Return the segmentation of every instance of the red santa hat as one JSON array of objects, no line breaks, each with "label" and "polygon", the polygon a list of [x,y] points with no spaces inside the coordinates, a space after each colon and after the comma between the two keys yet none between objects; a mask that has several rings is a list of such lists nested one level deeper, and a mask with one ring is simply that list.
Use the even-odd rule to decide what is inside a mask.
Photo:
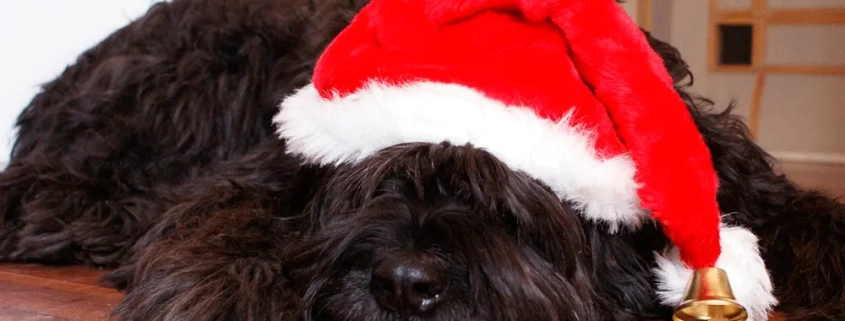
[{"label": "red santa hat", "polygon": [[661,60],[651,49],[642,33],[614,0],[373,0],[326,49],[317,64],[312,83],[286,98],[274,120],[290,153],[301,155],[309,164],[330,165],[357,162],[388,146],[411,142],[470,144],[489,151],[513,169],[522,171],[546,183],[560,198],[578,206],[586,219],[604,223],[612,230],[637,228],[645,219],[658,221],[674,246],[658,256],[659,295],[665,305],[679,305],[693,270],[716,266],[726,271],[738,302],[746,307],[751,321],[763,321],[775,302],[767,270],[757,248],[757,238],[746,229],[722,225],[716,195],[718,181],[706,146]]}]

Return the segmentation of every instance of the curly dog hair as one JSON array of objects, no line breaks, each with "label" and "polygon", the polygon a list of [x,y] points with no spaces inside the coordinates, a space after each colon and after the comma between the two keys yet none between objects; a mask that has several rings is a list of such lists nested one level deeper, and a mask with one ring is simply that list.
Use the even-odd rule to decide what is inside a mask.
[{"label": "curly dog hair", "polygon": [[[56,79],[45,85],[18,118],[19,133],[9,165],[0,175],[0,261],[24,261],[51,264],[82,264],[114,268],[103,280],[127,294],[114,312],[120,320],[575,320],[614,320],[671,319],[671,308],[658,304],[652,272],[655,252],[668,244],[658,226],[612,235],[582,219],[542,184],[505,166],[493,156],[470,146],[411,144],[385,149],[360,164],[333,168],[308,167],[284,153],[285,142],[276,138],[271,121],[281,98],[308,83],[312,67],[323,48],[350,20],[366,0],[176,0],[153,5],[144,16],[125,26],[82,55]],[[652,48],[661,55],[711,151],[721,184],[718,202],[731,223],[747,227],[757,234],[780,301],[777,310],[789,320],[845,320],[845,206],[829,196],[801,188],[775,171],[773,159],[751,140],[744,123],[727,109],[716,110],[710,101],[687,92],[693,77],[676,49],[646,33]],[[403,263],[419,271],[414,288],[405,296],[393,296],[391,269]],[[537,211],[555,215],[534,216]]]}]

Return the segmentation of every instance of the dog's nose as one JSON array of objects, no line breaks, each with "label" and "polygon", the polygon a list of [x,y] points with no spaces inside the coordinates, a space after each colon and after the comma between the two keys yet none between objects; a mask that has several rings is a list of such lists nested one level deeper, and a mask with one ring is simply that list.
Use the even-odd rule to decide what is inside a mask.
[{"label": "dog's nose", "polygon": [[373,295],[380,306],[385,309],[397,312],[404,315],[419,315],[431,311],[443,297],[445,288],[444,271],[434,259],[411,255],[396,255],[387,258],[376,264],[373,270],[370,287]]}]

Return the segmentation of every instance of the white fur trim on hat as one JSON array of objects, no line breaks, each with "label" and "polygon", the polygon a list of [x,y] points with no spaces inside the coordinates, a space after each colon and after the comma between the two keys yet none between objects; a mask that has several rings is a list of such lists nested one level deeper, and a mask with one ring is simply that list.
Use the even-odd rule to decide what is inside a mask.
[{"label": "white fur trim on hat", "polygon": [[528,108],[506,105],[465,86],[422,81],[399,86],[371,83],[357,92],[346,96],[327,99],[321,97],[313,85],[306,86],[282,101],[280,112],[274,118],[279,136],[285,140],[289,153],[304,156],[308,162],[323,165],[334,165],[357,162],[381,149],[400,143],[418,142],[437,143],[447,141],[457,145],[470,143],[491,153],[513,169],[522,171],[544,182],[561,198],[572,202],[582,210],[587,218],[607,223],[613,232],[622,226],[637,227],[649,215],[639,207],[634,163],[626,154],[601,160],[595,151],[591,131],[572,124],[567,117],[556,123],[540,117]]},{"label": "white fur trim on hat", "polygon": [[[770,312],[778,302],[772,293],[773,288],[768,271],[758,249],[758,239],[753,233],[743,227],[729,227],[723,225],[720,229],[720,241],[722,252],[716,263],[716,267],[724,270],[728,276],[736,300],[745,307],[748,313],[748,321],[766,321]],[[663,304],[670,306],[676,306],[680,304],[693,271],[681,261],[677,248],[672,247],[666,253],[657,255],[656,260],[658,267],[654,270],[659,279],[658,288],[658,293]]]}]

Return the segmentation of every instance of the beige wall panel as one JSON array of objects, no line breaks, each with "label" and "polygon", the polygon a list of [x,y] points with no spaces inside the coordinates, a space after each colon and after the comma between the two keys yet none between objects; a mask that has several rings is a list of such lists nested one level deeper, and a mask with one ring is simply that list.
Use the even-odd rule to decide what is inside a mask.
[{"label": "beige wall panel", "polygon": [[[656,38],[665,41],[669,41],[672,33],[672,6],[674,2],[670,0],[654,0],[652,3],[652,28],[651,33]],[[682,3],[677,5],[683,5]]]},{"label": "beige wall panel", "polygon": [[628,0],[621,4],[621,5],[628,15],[630,17],[636,21],[637,17],[637,9],[638,1],[636,0]]},{"label": "beige wall panel", "polygon": [[722,110],[733,102],[735,106],[733,112],[742,117],[747,122],[750,118],[750,108],[752,101],[754,88],[756,80],[756,75],[745,73],[709,73],[709,85],[707,89],[706,95],[709,99],[713,100],[717,109]]},{"label": "beige wall panel", "polygon": [[671,26],[670,35],[668,42],[680,51],[684,60],[688,63],[695,78],[694,90],[700,92],[706,92],[709,80],[707,66],[708,28],[709,17],[708,13],[709,9],[709,1],[701,0],[690,1],[668,0],[653,0],[656,1],[676,1],[671,5],[670,12],[671,12],[670,19]]},{"label": "beige wall panel", "polygon": [[[766,54],[766,63],[774,65],[802,65],[825,66],[845,66],[845,26],[833,25],[797,26],[780,26],[772,25],[767,27]],[[837,0],[844,3],[845,0]]]},{"label": "beige wall panel", "polygon": [[767,79],[760,112],[759,143],[768,151],[781,151],[845,155],[845,103],[845,77],[839,76],[769,75]]}]

